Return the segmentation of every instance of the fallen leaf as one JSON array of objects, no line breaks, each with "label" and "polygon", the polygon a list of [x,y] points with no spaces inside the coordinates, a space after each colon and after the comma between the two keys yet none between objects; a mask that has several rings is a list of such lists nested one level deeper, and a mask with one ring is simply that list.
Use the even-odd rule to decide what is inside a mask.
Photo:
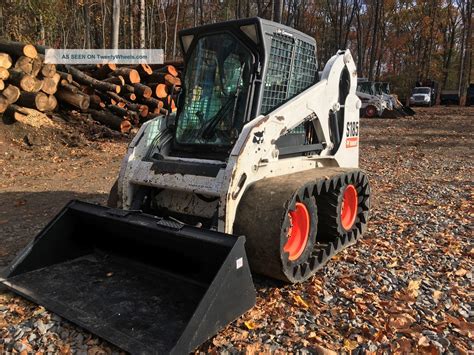
[{"label": "fallen leaf", "polygon": [[430,345],[430,343],[429,339],[425,336],[421,336],[418,342],[418,345],[422,347],[426,347]]},{"label": "fallen leaf", "polygon": [[409,315],[405,314],[403,315],[397,315],[390,317],[389,322],[389,326],[396,329],[403,329],[408,328],[414,321],[415,323],[415,319]]},{"label": "fallen leaf", "polygon": [[357,348],[358,346],[358,342],[353,340],[347,339],[345,339],[343,345],[344,343],[343,348],[348,351],[351,351]]},{"label": "fallen leaf", "polygon": [[434,290],[436,291],[433,291],[433,298],[436,303],[438,302],[442,294],[442,292],[438,290]]},{"label": "fallen leaf", "polygon": [[309,307],[309,305],[301,298],[302,297],[298,295],[293,297],[295,301],[297,304],[305,309],[308,309]]},{"label": "fallen leaf", "polygon": [[245,321],[244,323],[246,327],[250,330],[251,330],[255,329],[256,325],[256,324],[251,321]]},{"label": "fallen leaf", "polygon": [[468,272],[468,271],[462,268],[458,269],[455,273],[456,276],[465,276]]},{"label": "fallen leaf", "polygon": [[39,307],[33,312],[33,316],[36,316],[41,314],[45,312],[45,308],[41,306]]},{"label": "fallen leaf", "polygon": [[321,355],[336,355],[338,354],[334,351],[323,347],[319,345],[314,345],[314,349],[316,350],[316,354]]},{"label": "fallen leaf", "polygon": [[419,292],[418,292],[421,282],[421,280],[410,280],[407,288],[409,295],[415,298],[418,296]]},{"label": "fallen leaf", "polygon": [[388,268],[392,268],[398,266],[398,263],[396,259],[395,261],[387,265]]},{"label": "fallen leaf", "polygon": [[405,338],[400,338],[402,339],[397,340],[398,349],[396,350],[398,351],[402,354],[407,354],[411,353],[412,349],[411,342],[409,339]]}]

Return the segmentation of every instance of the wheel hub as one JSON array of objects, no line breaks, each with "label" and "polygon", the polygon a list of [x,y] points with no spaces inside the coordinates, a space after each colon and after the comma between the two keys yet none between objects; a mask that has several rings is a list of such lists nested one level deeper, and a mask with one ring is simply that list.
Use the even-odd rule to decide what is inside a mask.
[{"label": "wheel hub", "polygon": [[356,188],[352,185],[348,185],[344,191],[342,203],[341,208],[341,222],[342,226],[345,230],[349,230],[353,225],[355,221],[357,213],[358,197]]},{"label": "wheel hub", "polygon": [[307,208],[303,203],[297,202],[294,210],[288,213],[289,223],[290,221],[290,227],[288,231],[288,238],[284,246],[284,251],[290,255],[288,257],[290,261],[297,260],[302,254],[306,246],[308,239],[310,228],[310,216]]}]

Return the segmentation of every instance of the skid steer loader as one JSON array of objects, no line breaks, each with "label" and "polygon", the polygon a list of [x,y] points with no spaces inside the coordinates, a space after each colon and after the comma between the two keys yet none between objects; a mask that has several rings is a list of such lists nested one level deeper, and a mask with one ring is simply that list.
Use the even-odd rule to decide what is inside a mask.
[{"label": "skid steer loader", "polygon": [[365,78],[359,78],[356,89],[356,93],[361,101],[361,106],[360,115],[364,117],[369,118],[382,117],[384,112],[388,110],[389,112],[393,109],[391,101],[386,100],[381,96],[376,94],[374,84],[370,82]]},{"label": "skid steer loader", "polygon": [[335,254],[358,240],[366,228],[370,203],[370,189],[367,175],[358,169],[359,147],[359,110],[362,103],[356,95],[357,76],[354,62],[348,49],[339,51],[326,63],[320,79],[317,70],[314,39],[291,28],[258,18],[254,18],[209,25],[181,31],[180,39],[185,61],[184,84],[176,113],[156,118],[144,124],[129,146],[107,207],[72,200],[62,211],[9,266],[3,281],[6,286],[132,353],[188,353],[255,304],[255,292],[250,271],[292,283],[306,281]]}]

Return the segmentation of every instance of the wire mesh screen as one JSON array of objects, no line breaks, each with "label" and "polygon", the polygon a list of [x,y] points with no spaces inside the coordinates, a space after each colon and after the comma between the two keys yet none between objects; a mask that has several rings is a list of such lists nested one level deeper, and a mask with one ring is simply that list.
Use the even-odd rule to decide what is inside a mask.
[{"label": "wire mesh screen", "polygon": [[[277,34],[273,34],[272,38],[270,54],[262,102],[261,113],[266,114],[270,112],[279,105],[303,91],[310,86],[315,83],[317,71],[315,49],[314,45],[298,39]],[[304,126],[300,125],[288,133],[304,133]]]},{"label": "wire mesh screen", "polygon": [[275,34],[272,39],[271,46],[270,57],[268,62],[268,66],[265,83],[265,88],[263,94],[261,113],[265,114],[269,112],[287,99],[288,88],[289,84],[291,63],[294,47],[292,38]]},{"label": "wire mesh screen", "polygon": [[296,40],[294,61],[292,66],[290,86],[289,87],[289,98],[296,95],[313,84],[314,84],[317,72],[316,58],[315,53],[315,47],[309,43],[300,40]]}]

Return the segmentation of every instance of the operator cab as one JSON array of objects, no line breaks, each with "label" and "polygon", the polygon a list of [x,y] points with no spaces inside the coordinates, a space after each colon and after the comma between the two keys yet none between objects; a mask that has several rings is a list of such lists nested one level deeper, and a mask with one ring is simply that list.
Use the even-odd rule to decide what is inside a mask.
[{"label": "operator cab", "polygon": [[[179,35],[185,63],[183,86],[178,102],[170,155],[185,157],[194,157],[224,159],[228,156],[244,125],[261,114],[267,114],[285,102],[316,83],[318,79],[317,71],[315,39],[289,27],[258,18],[252,18],[208,25],[182,31]],[[305,144],[306,130],[302,127],[289,134],[297,134],[300,138],[291,137],[286,144]]]}]

